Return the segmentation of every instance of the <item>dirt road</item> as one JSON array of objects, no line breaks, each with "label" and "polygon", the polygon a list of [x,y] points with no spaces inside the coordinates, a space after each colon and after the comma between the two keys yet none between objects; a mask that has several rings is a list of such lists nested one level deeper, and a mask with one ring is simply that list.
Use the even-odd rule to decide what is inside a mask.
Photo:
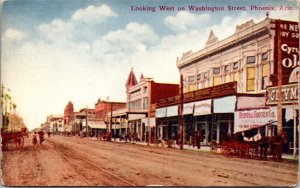
[{"label": "dirt road", "polygon": [[49,139],[46,138],[45,142],[34,150],[29,139],[25,139],[25,148],[21,150],[12,149],[3,153],[2,167],[3,179],[4,184],[8,186],[79,186],[137,186],[154,185],[201,186],[276,186],[291,186],[297,183],[298,164],[291,162],[282,162],[264,161],[235,158],[228,158],[220,155],[216,155],[208,153],[164,148],[150,147],[134,144],[116,143],[71,137],[54,136]]}]

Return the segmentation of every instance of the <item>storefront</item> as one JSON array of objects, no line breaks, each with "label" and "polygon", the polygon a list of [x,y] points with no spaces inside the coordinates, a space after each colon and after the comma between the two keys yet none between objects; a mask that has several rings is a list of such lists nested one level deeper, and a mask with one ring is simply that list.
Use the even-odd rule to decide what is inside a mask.
[{"label": "storefront", "polygon": [[[298,151],[299,139],[298,141],[299,133],[299,113],[298,98],[299,94],[298,90],[299,88],[298,83],[292,83],[290,84],[282,85],[282,96],[281,100],[282,108],[282,132],[286,134],[287,138],[287,142],[283,145],[283,152],[286,153],[293,153],[296,158]],[[278,88],[279,87],[275,86],[273,87],[269,87],[267,88],[266,97],[266,105],[270,106],[277,109],[278,103]]]}]

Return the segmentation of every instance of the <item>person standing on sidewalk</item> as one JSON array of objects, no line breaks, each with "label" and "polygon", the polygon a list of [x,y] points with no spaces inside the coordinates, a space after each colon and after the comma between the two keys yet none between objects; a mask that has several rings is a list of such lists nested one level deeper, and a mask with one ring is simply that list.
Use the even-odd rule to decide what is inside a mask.
[{"label": "person standing on sidewalk", "polygon": [[202,135],[200,131],[197,132],[196,140],[197,148],[200,149],[200,143],[202,140]]}]

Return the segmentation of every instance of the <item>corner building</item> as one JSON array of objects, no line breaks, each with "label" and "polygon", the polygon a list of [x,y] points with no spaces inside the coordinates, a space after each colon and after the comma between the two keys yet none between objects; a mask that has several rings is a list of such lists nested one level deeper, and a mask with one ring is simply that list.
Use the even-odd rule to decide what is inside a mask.
[{"label": "corner building", "polygon": [[[265,97],[267,87],[273,86],[277,84],[277,69],[278,51],[281,50],[277,43],[278,37],[274,31],[281,25],[275,24],[278,20],[267,18],[257,24],[252,20],[237,26],[233,35],[220,41],[213,31],[211,31],[203,49],[196,52],[189,51],[182,54],[182,58],[177,58],[176,64],[183,77],[183,82],[184,104],[183,109],[184,127],[184,143],[188,141],[190,135],[199,129],[204,137],[203,144],[207,144],[213,140],[220,142],[223,136],[240,131],[239,126],[236,120],[237,112],[247,110],[251,113],[255,110],[265,110],[274,115],[271,119],[267,119],[264,121],[276,121],[277,107],[267,106]],[[178,126],[178,114],[175,109],[173,114],[168,113],[168,108],[171,112],[179,103],[179,96],[172,99],[161,101],[157,104],[156,114],[159,118],[157,120],[158,137],[170,138],[172,128],[166,128],[168,123],[174,121]],[[283,130],[288,132],[291,135],[298,131],[294,130],[290,127],[286,127],[286,121],[292,119],[284,116],[291,116],[286,113],[288,106],[283,106]],[[294,33],[298,31],[298,23],[294,22],[285,21]],[[297,70],[283,71],[283,78],[288,77],[291,72],[299,71],[299,63],[292,68]],[[289,142],[295,142],[295,139],[290,137]],[[293,120],[298,125],[298,117]],[[164,133],[164,127],[169,133]],[[262,130],[266,135],[268,130]],[[298,51],[295,55],[299,59]],[[294,113],[298,114],[298,107]],[[299,82],[297,77],[294,81]],[[298,37],[295,33],[294,37]]]}]

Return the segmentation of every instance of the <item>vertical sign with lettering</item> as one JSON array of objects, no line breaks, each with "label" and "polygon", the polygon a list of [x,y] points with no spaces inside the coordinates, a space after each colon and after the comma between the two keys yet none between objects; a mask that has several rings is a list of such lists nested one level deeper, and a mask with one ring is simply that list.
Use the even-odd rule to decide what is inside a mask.
[{"label": "vertical sign with lettering", "polygon": [[[285,21],[279,20],[274,21],[276,27],[275,29],[274,52],[274,77],[272,77],[272,85],[274,86],[278,84],[277,80],[277,76],[278,72],[277,67],[278,66],[276,62],[281,61],[282,77],[282,85],[294,82],[297,82],[298,78],[299,68],[299,35],[298,22]],[[278,51],[281,50],[281,57],[278,56]],[[280,38],[282,40],[279,40],[279,36]]]}]

